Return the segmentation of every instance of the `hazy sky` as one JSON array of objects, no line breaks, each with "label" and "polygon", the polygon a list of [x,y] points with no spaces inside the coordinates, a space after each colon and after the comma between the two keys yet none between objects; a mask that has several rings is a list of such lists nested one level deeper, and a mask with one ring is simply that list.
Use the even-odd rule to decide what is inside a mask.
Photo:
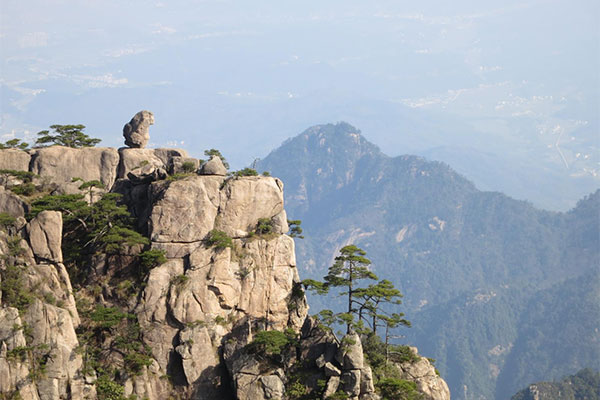
[{"label": "hazy sky", "polygon": [[572,174],[597,175],[600,80],[600,2],[596,1],[395,1],[269,1],[1,0],[1,98],[0,140],[28,136],[55,123],[81,123],[106,146],[122,146],[121,128],[138,110],[147,109],[155,113],[156,125],[150,129],[154,146],[181,145],[198,157],[205,148],[219,147],[237,168],[263,156],[284,140],[314,124],[345,120],[361,128],[366,137],[392,155],[411,153],[449,157],[447,149],[458,146],[503,157],[509,153],[520,160],[535,158]]}]

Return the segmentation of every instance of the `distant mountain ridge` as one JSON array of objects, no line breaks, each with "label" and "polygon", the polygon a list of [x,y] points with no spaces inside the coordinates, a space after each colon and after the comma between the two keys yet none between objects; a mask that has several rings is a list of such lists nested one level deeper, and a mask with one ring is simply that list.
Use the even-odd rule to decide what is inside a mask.
[{"label": "distant mountain ridge", "polygon": [[[405,295],[405,311],[417,328],[403,333],[426,354],[437,358],[438,367],[450,385],[454,398],[494,398],[498,376],[506,376],[502,369],[518,339],[521,317],[536,293],[585,274],[598,274],[598,218],[600,206],[600,190],[581,201],[575,209],[565,214],[535,209],[529,202],[514,200],[500,193],[479,191],[472,183],[443,163],[430,161],[414,156],[389,157],[362,137],[359,130],[345,123],[314,126],[288,141],[257,164],[259,171],[265,170],[282,179],[286,187],[286,208],[291,219],[302,219],[307,238],[297,244],[298,265],[304,276],[321,278],[331,263],[333,256],[341,246],[352,242],[365,249],[373,263],[375,272],[394,277],[394,282]],[[597,368],[600,351],[592,352],[574,364],[552,370],[557,376],[541,376],[538,380],[554,378],[587,366]],[[503,383],[512,394],[523,386],[522,377],[513,375]],[[598,332],[582,332],[578,342],[598,340]],[[311,304],[319,308],[318,299],[311,299]],[[600,322],[600,317],[591,314],[590,319]],[[496,327],[488,331],[486,323]],[[465,331],[466,326],[479,330]]]}]

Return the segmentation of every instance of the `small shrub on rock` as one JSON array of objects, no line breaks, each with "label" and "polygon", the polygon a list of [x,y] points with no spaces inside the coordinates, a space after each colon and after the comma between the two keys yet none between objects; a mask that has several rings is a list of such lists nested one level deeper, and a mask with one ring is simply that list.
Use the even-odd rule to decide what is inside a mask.
[{"label": "small shrub on rock", "polygon": [[244,169],[237,171],[236,171],[232,174],[236,177],[253,176],[258,176],[258,172],[254,169],[250,168],[244,168]]},{"label": "small shrub on rock", "polygon": [[210,231],[205,240],[206,244],[211,247],[215,247],[217,249],[233,248],[233,243],[232,238],[228,236],[225,232],[218,230],[214,229]]},{"label": "small shrub on rock", "polygon": [[269,234],[273,232],[272,220],[269,218],[260,218],[257,223],[256,232],[257,234],[262,235]]},{"label": "small shrub on rock", "polygon": [[187,161],[182,163],[182,169],[184,173],[191,173],[195,172],[196,168],[195,162]]},{"label": "small shrub on rock", "polygon": [[151,249],[143,252],[139,255],[142,266],[147,270],[154,268],[166,262],[167,260],[165,251],[158,249]]},{"label": "small shrub on rock", "polygon": [[247,348],[250,353],[261,354],[268,356],[280,355],[282,351],[290,341],[288,335],[279,331],[273,330],[271,331],[260,331],[255,334],[252,342],[247,345]]}]

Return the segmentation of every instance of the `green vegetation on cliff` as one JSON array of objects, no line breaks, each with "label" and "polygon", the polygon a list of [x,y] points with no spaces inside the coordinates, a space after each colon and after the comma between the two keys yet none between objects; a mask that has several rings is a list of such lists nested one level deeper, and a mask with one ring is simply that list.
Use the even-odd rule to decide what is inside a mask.
[{"label": "green vegetation on cliff", "polygon": [[[554,368],[551,379],[584,367],[595,367],[591,360],[600,359],[600,350],[587,347],[598,335],[590,326],[598,321],[592,312],[574,324],[582,329],[578,335],[568,335],[572,325],[558,324],[555,329],[575,355],[567,367],[552,347],[537,347],[540,357],[522,357],[523,369],[511,369],[507,363],[509,354],[517,351],[518,337],[525,334],[526,313],[537,295],[553,286],[589,273],[595,274],[600,261],[599,242],[600,190],[585,198],[569,213],[560,213],[538,210],[529,203],[512,199],[500,193],[482,192],[445,164],[413,156],[388,157],[361,136],[357,129],[345,123],[316,126],[289,140],[258,163],[257,168],[269,171],[286,183],[286,209],[289,214],[302,219],[304,228],[311,234],[297,245],[297,260],[304,278],[317,279],[325,273],[332,254],[347,243],[354,243],[368,251],[376,275],[385,276],[406,296],[406,313],[417,328],[407,333],[407,340],[438,360],[438,367],[450,385],[454,399],[494,398],[498,379],[516,373],[521,376],[502,381],[513,394],[525,378],[525,371],[540,373]],[[579,299],[586,297],[582,288],[573,288],[570,296],[557,296],[564,304],[563,310],[575,310]],[[310,296],[312,310],[326,308],[341,312],[346,306],[341,300],[324,302],[317,296]],[[546,310],[552,309],[553,300],[541,295]],[[538,375],[525,381],[547,379],[547,375]],[[600,291],[597,284],[592,292]]]},{"label": "green vegetation on cliff", "polygon": [[573,375],[564,377],[560,381],[548,382],[539,382],[531,385],[527,388],[520,391],[510,398],[513,400],[596,400],[600,399],[600,373],[589,369],[584,369]]}]

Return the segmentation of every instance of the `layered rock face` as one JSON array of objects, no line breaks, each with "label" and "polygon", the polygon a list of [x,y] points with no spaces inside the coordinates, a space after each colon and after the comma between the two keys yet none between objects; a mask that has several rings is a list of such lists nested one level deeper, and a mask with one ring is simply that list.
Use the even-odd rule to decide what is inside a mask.
[{"label": "layered rock face", "polygon": [[[0,296],[0,393],[8,397],[20,395],[24,399],[84,399],[136,397],[140,399],[289,399],[288,389],[303,375],[307,389],[324,398],[342,390],[353,400],[377,399],[371,369],[364,361],[360,337],[353,333],[341,341],[307,315],[308,308],[296,266],[294,240],[286,235],[288,227],[283,201],[283,182],[273,177],[228,177],[220,159],[214,158],[201,167],[181,149],[73,149],[56,146],[32,151],[0,150],[3,168],[34,172],[34,186],[51,193],[82,193],[73,178],[103,182],[104,189],[85,198],[91,205],[105,190],[119,193],[149,244],[127,246],[119,252],[88,254],[84,270],[75,271],[63,249],[63,213],[46,210],[31,218],[27,200],[0,186],[0,213],[6,218],[0,227],[0,266],[2,289]],[[405,374],[417,383],[429,400],[447,400],[431,366],[400,366]],[[280,355],[269,357],[251,350],[258,331],[285,331],[291,339]],[[138,254],[143,250],[160,250],[166,259],[144,271]],[[267,223],[271,232],[257,234],[258,222]],[[118,329],[133,330],[133,336],[119,335]],[[141,344],[127,343],[125,337],[132,337]],[[118,377],[118,382],[107,381],[103,376]],[[9,178],[0,182],[3,186],[13,185]],[[133,270],[140,282],[132,282]],[[93,333],[85,326],[92,321]],[[100,367],[92,359],[104,361]]]},{"label": "layered rock face", "polygon": [[[226,178],[218,164],[205,170],[203,175],[194,174],[182,180],[164,181],[172,159],[188,155],[176,150],[126,149],[70,149],[57,146],[32,152],[31,170],[43,177],[51,177],[65,192],[73,177],[99,181],[123,194],[151,241],[150,248],[165,249],[167,262],[149,271],[144,286],[131,310],[139,322],[145,344],[151,349],[152,361],[139,375],[129,377],[124,384],[124,395],[136,395],[140,398],[163,399],[175,393],[186,398],[213,399],[230,390],[228,382],[221,382],[228,374],[220,354],[223,340],[242,321],[259,321],[268,329],[291,329],[299,331],[306,316],[307,308],[304,296],[293,298],[292,291],[300,283],[295,263],[294,242],[286,233],[282,183],[275,178],[261,177]],[[16,195],[1,187],[0,211],[16,217],[15,224],[0,232],[3,277],[10,279],[8,269],[23,276],[19,290],[30,291],[33,298],[21,309],[3,304],[1,314],[0,392],[5,393],[20,393],[23,398],[95,398],[94,374],[84,370],[79,341],[75,331],[80,319],[61,251],[62,215],[56,211],[44,211],[27,223],[23,218],[29,206]],[[233,240],[230,247],[219,248],[206,244],[207,235],[213,228],[224,232]],[[260,218],[275,220],[273,232],[268,235],[253,235]],[[110,257],[97,257],[91,267],[91,271],[110,271]],[[102,297],[106,307],[113,306],[106,286]],[[11,159],[21,159],[12,154],[28,154],[10,150]],[[36,365],[45,359],[43,372]],[[22,326],[31,327],[31,332],[23,333]],[[16,163],[8,169],[25,167]],[[220,175],[207,175],[213,170]]]},{"label": "layered rock face", "polygon": [[77,350],[79,344],[75,330],[80,322],[69,277],[62,262],[61,243],[62,216],[60,212],[46,210],[29,222],[9,231],[0,230],[0,264],[3,280],[1,301],[6,300],[18,307],[3,303],[0,309],[0,393],[10,396],[20,393],[22,399],[94,398],[96,394],[95,387],[86,380],[82,372],[83,358]]}]

